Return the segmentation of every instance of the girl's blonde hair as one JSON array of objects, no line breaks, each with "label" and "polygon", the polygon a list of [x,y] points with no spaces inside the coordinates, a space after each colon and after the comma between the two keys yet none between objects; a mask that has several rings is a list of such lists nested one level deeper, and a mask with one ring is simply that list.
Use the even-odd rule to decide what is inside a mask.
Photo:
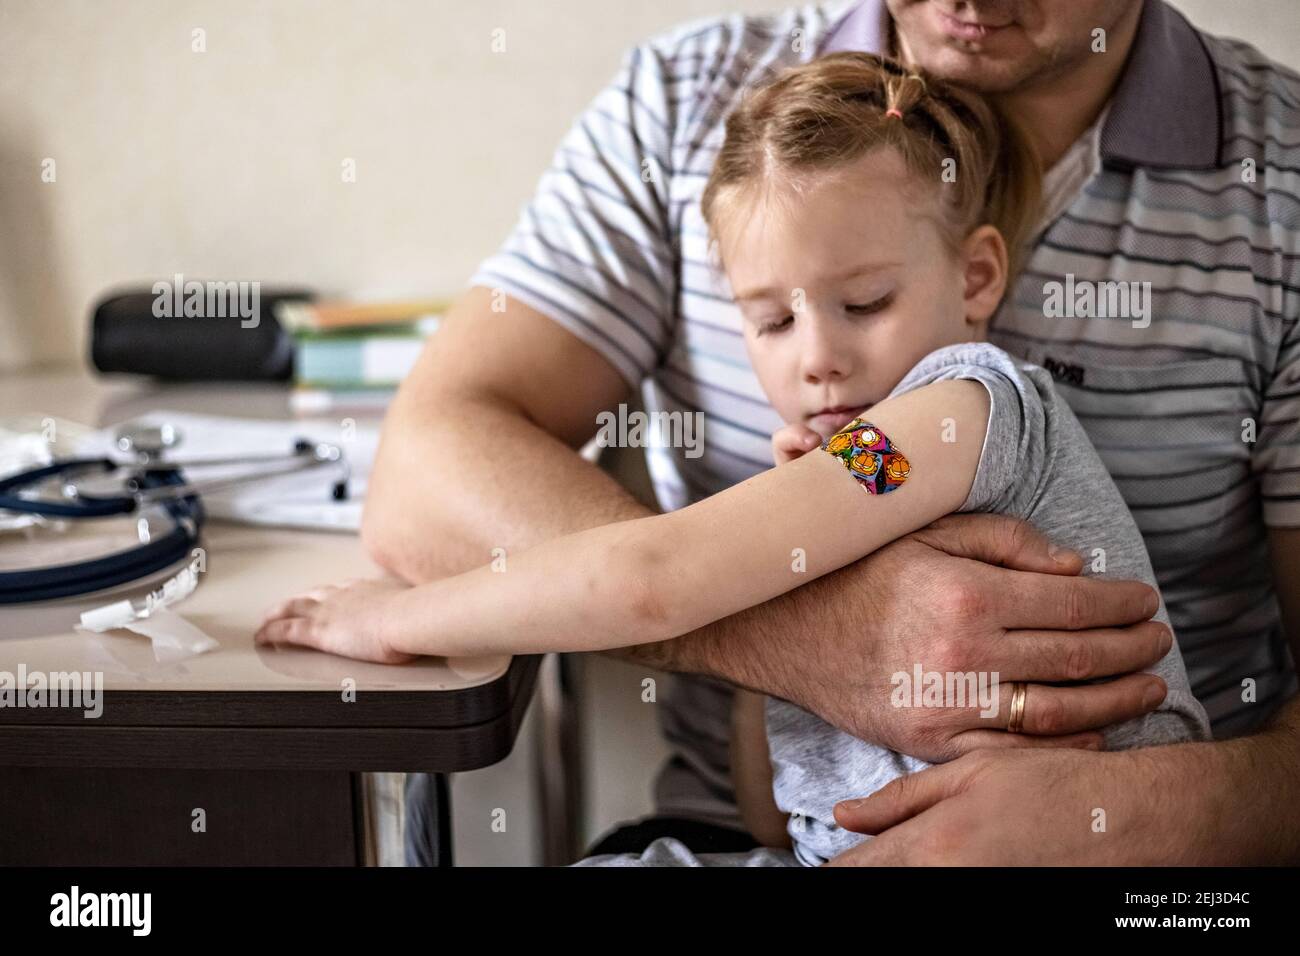
[{"label": "girl's blonde hair", "polygon": [[[1002,233],[1010,261],[1008,282],[1014,277],[1037,218],[1042,178],[1036,155],[1021,131],[1003,112],[982,97],[872,54],[842,51],[787,70],[749,94],[727,119],[725,140],[712,169],[702,200],[702,214],[714,236],[720,211],[740,188],[770,184],[783,174],[830,170],[851,163],[871,150],[886,146],[897,150],[912,173],[934,183],[942,196],[949,228],[947,238],[955,248],[978,226],[989,222]],[[952,169],[953,177],[943,177],[944,169]]]}]

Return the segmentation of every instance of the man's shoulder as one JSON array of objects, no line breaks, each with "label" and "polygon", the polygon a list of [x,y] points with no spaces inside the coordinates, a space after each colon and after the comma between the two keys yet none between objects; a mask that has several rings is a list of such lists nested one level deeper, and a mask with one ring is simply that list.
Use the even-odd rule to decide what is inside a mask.
[{"label": "man's shoulder", "polygon": [[[1300,128],[1300,73],[1271,59],[1255,47],[1241,40],[1202,33],[1200,35],[1215,66],[1221,100],[1220,106],[1225,124],[1224,137],[1253,141],[1256,148],[1264,150],[1270,159],[1290,167],[1300,164],[1300,135],[1289,135]],[[1286,136],[1278,137],[1278,131],[1288,131]]]},{"label": "man's shoulder", "polygon": [[854,0],[836,0],[831,2],[796,5],[773,13],[759,14],[734,13],[700,18],[684,22],[650,37],[641,46],[666,58],[676,58],[702,53],[738,54],[747,40],[751,43],[767,40],[792,41],[798,36],[818,38],[833,26],[854,4]]},{"label": "man's shoulder", "polygon": [[1239,81],[1243,90],[1251,92],[1276,91],[1286,95],[1290,102],[1294,102],[1300,82],[1300,73],[1272,59],[1251,44],[1233,37],[1219,36],[1198,30],[1201,39],[1215,64],[1221,80],[1226,77]]},{"label": "man's shoulder", "polygon": [[1300,73],[1278,63],[1245,41],[1203,33],[1199,33],[1215,66],[1222,123],[1221,164],[1234,175],[1240,175],[1237,168],[1247,163],[1253,172],[1244,187],[1254,196],[1243,195],[1241,184],[1213,179],[1209,188],[1229,188],[1234,202],[1253,202],[1258,219],[1284,227],[1273,234],[1278,248],[1290,254],[1300,247],[1300,231],[1289,223],[1277,222],[1276,197],[1294,195],[1296,174],[1300,172]]},{"label": "man's shoulder", "polygon": [[685,22],[655,35],[634,47],[628,55],[643,68],[642,83],[658,84],[658,94],[668,105],[673,136],[685,144],[695,144],[716,128],[744,92],[761,83],[780,70],[812,59],[830,32],[855,5],[857,0],[839,1],[797,5],[769,14],[727,14]]},{"label": "man's shoulder", "polygon": [[835,25],[853,7],[856,0],[837,0],[833,2],[797,5],[769,14],[728,14],[685,22],[649,38],[636,48],[636,54],[654,62],[676,105],[687,107],[682,115],[700,115],[689,106],[702,107],[705,100],[724,107],[740,93],[784,67],[810,60]]}]

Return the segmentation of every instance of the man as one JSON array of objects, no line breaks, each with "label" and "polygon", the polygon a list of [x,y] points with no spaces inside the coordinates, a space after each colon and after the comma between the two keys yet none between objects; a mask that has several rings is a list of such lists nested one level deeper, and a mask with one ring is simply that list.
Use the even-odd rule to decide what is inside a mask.
[{"label": "man", "polygon": [[[675,755],[658,780],[656,818],[604,841],[599,852],[637,850],[658,836],[675,836],[696,852],[747,849],[727,777],[727,681],[791,700],[852,734],[940,764],[842,808],[841,823],[877,837],[846,853],[839,863],[1236,863],[1300,860],[1300,708],[1283,619],[1298,642],[1300,542],[1300,202],[1300,81],[1246,46],[1201,35],[1161,0],[868,0],[694,24],[632,51],[615,81],[578,120],[503,250],[486,262],[403,388],[387,419],[362,534],[384,566],[413,582],[463,570],[553,536],[646,513],[629,495],[573,452],[595,432],[596,417],[640,386],[649,409],[706,414],[704,454],[652,446],[648,464],[663,508],[693,502],[771,465],[767,438],[778,424],[744,358],[736,307],[710,267],[698,202],[728,112],[744,91],[785,67],[837,48],[885,52],[998,97],[1029,131],[1047,171],[1044,223],[1022,277],[995,320],[991,341],[1053,371],[1142,528],[1195,690],[1213,720],[1217,742],[1122,753],[1092,752],[1099,728],[1155,708],[1165,687],[1140,670],[1163,655],[1171,635],[1149,620],[1157,599],[1145,586],[1104,579],[1104,554],[1083,555],[1097,575],[1082,577],[1029,527],[991,517],[953,516],[829,577],[689,636],[628,651],[630,658],[686,675],[657,706]],[[1029,681],[1022,734],[981,729],[973,711],[891,708],[888,676],[920,660],[929,671],[997,671],[1003,680]],[[1114,825],[1101,833],[1081,808],[1104,808]],[[1111,682],[1058,688],[1047,683],[1114,676]]]}]

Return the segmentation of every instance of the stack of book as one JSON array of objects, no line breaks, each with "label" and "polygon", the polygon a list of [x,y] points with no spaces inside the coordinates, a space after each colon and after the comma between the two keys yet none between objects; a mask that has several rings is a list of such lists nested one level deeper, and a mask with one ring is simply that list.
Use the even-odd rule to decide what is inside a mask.
[{"label": "stack of book", "polygon": [[375,303],[331,302],[281,302],[276,311],[278,321],[295,339],[294,383],[290,401],[294,412],[305,415],[363,412],[384,409],[418,357],[428,336],[434,332],[448,303],[442,300]]}]

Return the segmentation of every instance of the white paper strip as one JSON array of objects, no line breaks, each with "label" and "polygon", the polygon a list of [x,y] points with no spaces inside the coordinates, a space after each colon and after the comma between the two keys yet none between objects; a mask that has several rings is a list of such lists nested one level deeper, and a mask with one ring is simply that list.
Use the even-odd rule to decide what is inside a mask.
[{"label": "white paper strip", "polygon": [[200,654],[218,647],[217,641],[170,608],[193,592],[198,582],[198,565],[197,559],[152,592],[139,604],[124,600],[87,611],[81,615],[79,629],[99,633],[119,627],[150,638],[155,659],[159,662],[172,662]]}]

